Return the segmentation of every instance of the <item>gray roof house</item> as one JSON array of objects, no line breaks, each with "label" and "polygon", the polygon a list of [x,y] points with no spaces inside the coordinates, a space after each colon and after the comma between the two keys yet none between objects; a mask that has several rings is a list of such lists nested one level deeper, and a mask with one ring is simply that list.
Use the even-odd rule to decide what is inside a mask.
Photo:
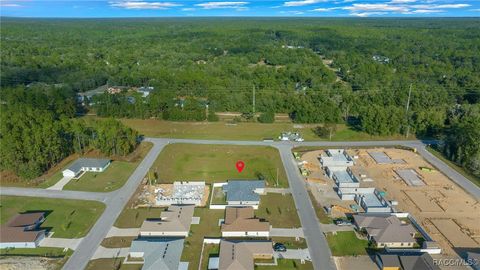
[{"label": "gray roof house", "polygon": [[229,180],[227,184],[223,186],[223,190],[226,194],[226,201],[229,206],[234,206],[251,205],[256,209],[260,201],[260,194],[265,194],[265,181],[261,180]]},{"label": "gray roof house", "polygon": [[66,169],[63,172],[63,176],[65,177],[80,178],[84,172],[90,171],[95,172],[102,172],[110,165],[111,161],[108,159],[86,158],[79,158],[74,162]]},{"label": "gray roof house", "polygon": [[142,270],[155,270],[159,269],[166,270],[179,270],[180,258],[182,253],[184,242],[184,238],[140,238],[133,241],[132,242],[129,253],[123,264],[143,264]]},{"label": "gray roof house", "polygon": [[412,248],[416,242],[414,237],[417,231],[412,225],[401,221],[398,217],[391,215],[382,215],[378,214],[374,215],[370,214],[357,214],[353,216],[355,225],[360,230],[365,230],[368,235],[368,239],[379,248],[385,247],[394,248]]},{"label": "gray roof house", "polygon": [[432,258],[428,253],[404,254],[378,254],[377,252],[376,262],[381,269],[388,269],[411,270],[418,270],[422,269],[429,270],[440,270],[439,266],[435,264]]}]

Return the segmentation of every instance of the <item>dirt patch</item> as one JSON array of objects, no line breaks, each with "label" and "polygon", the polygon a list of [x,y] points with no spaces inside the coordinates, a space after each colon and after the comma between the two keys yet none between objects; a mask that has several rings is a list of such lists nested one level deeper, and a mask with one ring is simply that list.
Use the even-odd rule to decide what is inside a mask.
[{"label": "dirt patch", "polygon": [[58,268],[59,259],[46,258],[42,257],[30,257],[6,256],[4,257],[0,257],[0,269],[5,270],[22,270],[26,269],[33,270],[53,270]]},{"label": "dirt patch", "polygon": [[459,225],[451,219],[431,219],[431,221],[440,232],[448,239],[452,246],[466,248],[475,248],[479,246],[479,243],[476,242],[465,233],[464,233]]}]

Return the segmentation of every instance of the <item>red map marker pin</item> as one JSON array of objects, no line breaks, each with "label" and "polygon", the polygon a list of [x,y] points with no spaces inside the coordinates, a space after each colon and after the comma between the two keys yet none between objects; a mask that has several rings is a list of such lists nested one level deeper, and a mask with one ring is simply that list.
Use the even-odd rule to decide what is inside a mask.
[{"label": "red map marker pin", "polygon": [[239,173],[241,173],[243,170],[245,166],[245,163],[242,161],[237,161],[236,163],[236,167]]}]

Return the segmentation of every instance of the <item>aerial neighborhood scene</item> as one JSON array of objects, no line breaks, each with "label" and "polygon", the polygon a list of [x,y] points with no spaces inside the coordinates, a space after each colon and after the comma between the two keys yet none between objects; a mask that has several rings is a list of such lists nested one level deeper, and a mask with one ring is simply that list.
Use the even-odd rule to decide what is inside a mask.
[{"label": "aerial neighborhood scene", "polygon": [[48,1],[0,0],[0,269],[11,270],[447,270],[480,270],[480,2],[473,0],[266,0],[251,1],[149,0]]}]

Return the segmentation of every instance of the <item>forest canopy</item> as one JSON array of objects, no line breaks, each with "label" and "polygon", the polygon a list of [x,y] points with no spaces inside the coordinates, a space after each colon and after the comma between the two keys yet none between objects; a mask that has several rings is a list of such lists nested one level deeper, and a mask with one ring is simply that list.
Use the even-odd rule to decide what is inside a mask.
[{"label": "forest canopy", "polygon": [[[33,88],[44,88],[43,94],[34,93],[26,97],[40,105],[18,109],[12,116],[38,114],[37,110],[48,111],[24,127],[37,124],[42,127],[53,121],[58,124],[62,123],[62,117],[71,119],[86,109],[106,117],[148,118],[153,117],[179,121],[194,121],[217,120],[213,112],[232,111],[252,114],[252,97],[255,92],[255,111],[262,113],[260,121],[271,122],[271,113],[288,113],[295,123],[344,123],[373,135],[414,134],[418,136],[445,139],[445,154],[479,175],[480,151],[478,134],[469,130],[478,126],[480,88],[480,20],[473,18],[411,19],[259,19],[242,20],[234,18],[150,19],[43,20],[3,18],[1,33],[2,48],[1,69],[1,92],[31,92]],[[88,97],[90,90],[105,86],[150,87],[154,89],[147,97],[127,92],[94,95],[82,108],[78,108],[77,92]],[[47,132],[58,134],[70,134],[65,125],[50,127]],[[40,168],[61,158],[53,153]],[[2,139],[14,127],[2,124]],[[25,156],[22,163],[39,171],[38,164],[28,164],[29,156]],[[15,93],[8,102],[15,103]],[[114,148],[123,151],[129,147]]]}]

